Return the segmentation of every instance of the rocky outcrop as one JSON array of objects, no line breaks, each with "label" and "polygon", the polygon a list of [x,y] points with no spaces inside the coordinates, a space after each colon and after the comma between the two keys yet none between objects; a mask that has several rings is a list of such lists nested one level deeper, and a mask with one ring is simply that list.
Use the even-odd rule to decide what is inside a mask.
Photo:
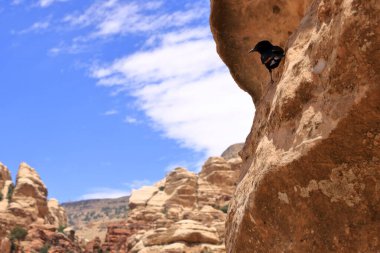
[{"label": "rocky outcrop", "polygon": [[61,206],[59,204],[58,200],[54,199],[50,199],[47,204],[49,212],[49,213],[48,217],[47,215],[48,223],[53,225],[56,227],[60,227],[67,226],[67,219],[66,210]]},{"label": "rocky outcrop", "polygon": [[[380,252],[380,106],[380,71],[377,61],[380,50],[380,6],[378,1],[356,0],[336,0],[294,1],[263,0],[243,1],[212,0],[211,25],[220,55],[226,63],[239,86],[251,94],[256,105],[256,113],[253,125],[242,152],[243,168],[230,208],[227,223],[226,245],[228,253],[275,252]],[[245,54],[249,48],[261,39],[268,39],[287,48],[284,64],[277,71],[276,84],[267,84],[268,77],[265,69],[259,62],[259,57]]]},{"label": "rocky outcrop", "polygon": [[71,238],[70,239],[70,234],[66,235],[65,233],[57,232],[57,228],[53,225],[41,224],[31,224],[28,230],[28,234],[25,240],[21,242],[21,248],[26,252],[39,252],[44,247],[49,247],[49,252],[59,253],[74,252],[81,252],[81,248],[77,242]]},{"label": "rocky outcrop", "polygon": [[1,190],[5,188],[6,182],[11,181],[11,177],[9,169],[4,165],[0,162],[0,188]]},{"label": "rocky outcrop", "polygon": [[0,164],[0,212],[1,212],[5,211],[8,207],[9,203],[9,197],[11,193],[13,190],[13,183],[11,177],[10,171],[9,170],[6,166],[1,163]]},{"label": "rocky outcrop", "polygon": [[10,211],[17,216],[28,217],[31,221],[35,221],[39,218],[40,219],[44,219],[49,215],[49,210],[47,202],[47,198],[48,192],[46,187],[35,170],[25,163],[21,163],[17,175],[16,184],[9,207]]},{"label": "rocky outcrop", "polygon": [[220,253],[225,252],[224,243],[224,225],[229,202],[239,175],[241,166],[241,160],[238,156],[239,148],[230,149],[230,159],[226,160],[222,157],[213,157],[208,159],[203,166],[201,172],[197,174],[180,167],[173,170],[161,181],[152,186],[146,186],[131,193],[129,205],[130,210],[126,221],[113,224],[109,226],[105,241],[102,246],[103,251],[143,253],[156,252],[207,252]]},{"label": "rocky outcrop", "polygon": [[25,252],[39,252],[45,245],[50,245],[50,252],[63,253],[69,251],[76,252],[80,252],[80,247],[76,242],[76,238],[70,238],[70,235],[66,235],[58,232],[58,228],[67,225],[67,219],[65,210],[59,205],[57,200],[53,199],[49,200],[47,198],[48,192],[46,187],[35,170],[25,163],[21,163],[17,176],[16,183],[14,186],[9,171],[4,165],[0,164],[0,189],[2,193],[2,199],[0,202],[0,246],[1,252],[9,252],[8,249],[11,243],[8,238],[12,230],[18,227],[27,231],[26,238],[20,241],[13,241],[17,248]]}]

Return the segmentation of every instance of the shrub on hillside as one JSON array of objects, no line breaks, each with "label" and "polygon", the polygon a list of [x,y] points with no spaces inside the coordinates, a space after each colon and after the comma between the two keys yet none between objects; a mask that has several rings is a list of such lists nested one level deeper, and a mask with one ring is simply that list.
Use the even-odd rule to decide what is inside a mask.
[{"label": "shrub on hillside", "polygon": [[14,185],[12,184],[10,184],[8,190],[7,197],[8,201],[11,201],[13,195],[14,189]]},{"label": "shrub on hillside", "polygon": [[43,246],[39,251],[39,253],[48,253],[49,249],[50,249],[50,245],[47,245],[47,244]]},{"label": "shrub on hillside", "polygon": [[27,235],[27,231],[23,227],[17,226],[11,230],[10,235],[11,236],[9,236],[11,240],[15,240],[20,241],[24,240]]},{"label": "shrub on hillside", "polygon": [[60,225],[57,230],[58,232],[63,233],[64,233],[64,229],[67,227],[63,225]]},{"label": "shrub on hillside", "polygon": [[224,205],[226,206],[220,207],[220,210],[225,213],[229,212],[228,211],[229,206],[228,205]]}]

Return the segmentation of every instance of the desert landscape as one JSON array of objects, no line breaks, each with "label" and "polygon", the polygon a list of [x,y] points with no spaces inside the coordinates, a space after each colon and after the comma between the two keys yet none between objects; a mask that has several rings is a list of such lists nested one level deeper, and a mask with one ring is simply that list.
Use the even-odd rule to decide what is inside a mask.
[{"label": "desert landscape", "polygon": [[[61,204],[55,199],[48,199],[48,190],[36,170],[26,163],[21,163],[14,182],[8,168],[0,162],[0,253],[7,253],[190,253],[254,253],[307,252],[380,253],[380,69],[376,61],[380,56],[380,2],[375,0],[312,0],[292,1],[270,0],[244,0],[240,1],[210,0],[209,24],[215,43],[215,49],[236,83],[236,88],[250,95],[255,108],[254,118],[250,118],[252,125],[244,143],[231,144],[218,156],[210,156],[193,170],[182,166],[172,167],[157,181],[131,190],[130,194],[116,198],[84,199]],[[283,61],[273,72],[273,83],[258,56],[247,52],[260,40],[269,40],[285,49]],[[141,162],[151,158],[146,153]]]}]

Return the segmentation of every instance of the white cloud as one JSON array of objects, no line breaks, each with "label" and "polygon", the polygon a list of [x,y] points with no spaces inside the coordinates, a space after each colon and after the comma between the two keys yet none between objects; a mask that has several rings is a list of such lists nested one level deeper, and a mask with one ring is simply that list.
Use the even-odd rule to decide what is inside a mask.
[{"label": "white cloud", "polygon": [[22,0],[12,0],[11,4],[14,5],[18,5],[22,3]]},{"label": "white cloud", "polygon": [[101,67],[97,66],[92,70],[93,77],[98,79],[98,84],[111,87],[127,87],[136,98],[139,106],[153,122],[155,127],[163,133],[166,137],[177,140],[183,146],[198,151],[206,151],[207,155],[220,155],[228,145],[244,140],[249,131],[254,110],[250,97],[239,89],[231,77],[227,69],[217,55],[214,43],[209,32],[205,32],[207,28],[201,27],[177,31],[158,36],[159,45],[153,49],[143,50],[127,56],[117,59],[110,65]]},{"label": "white cloud", "polygon": [[[219,155],[231,144],[244,141],[249,132],[254,111],[253,104],[249,95],[240,90],[231,77],[229,72],[217,54],[214,42],[208,27],[204,22],[208,17],[208,8],[205,1],[196,1],[190,5],[184,5],[182,10],[168,12],[164,1],[149,1],[145,2],[114,0],[97,1],[82,12],[73,13],[65,17],[63,21],[74,29],[83,29],[83,36],[74,38],[70,44],[64,43],[54,48],[49,52],[56,54],[65,51],[72,53],[79,52],[91,44],[89,40],[119,35],[140,36],[145,38],[140,49],[131,54],[118,57],[111,62],[94,65],[90,71],[93,78],[97,79],[98,85],[109,87],[114,95],[126,92],[135,97],[138,110],[144,112],[148,117],[152,126],[159,131],[166,137],[176,140],[184,147],[203,152],[207,155]],[[124,121],[130,124],[138,122],[137,118],[128,116]]]},{"label": "white cloud", "polygon": [[39,0],[38,4],[39,6],[44,8],[49,6],[56,2],[64,2],[69,0]]},{"label": "white cloud", "polygon": [[153,31],[161,29],[161,28],[180,27],[202,17],[205,14],[205,10],[201,8],[193,8],[183,11],[178,11],[171,13],[161,13],[158,9],[163,5],[163,1],[149,1],[145,3],[139,2],[126,2],[115,0],[109,0],[105,1],[97,1],[82,13],[78,14],[78,13],[68,15],[62,20],[75,27],[91,27],[95,28],[90,37],[103,37],[122,34]]},{"label": "white cloud", "polygon": [[63,52],[71,54],[77,54],[86,51],[86,49],[89,47],[85,44],[77,41],[78,40],[73,40],[71,44],[64,43],[62,42],[58,45],[50,49],[49,52],[52,55],[57,55]]},{"label": "white cloud", "polygon": [[184,160],[172,163],[171,163],[165,167],[165,171],[168,172],[170,172],[179,167],[181,167],[185,168],[190,171],[192,171],[196,173],[200,172],[202,168],[202,166],[207,158],[208,157],[201,157],[203,158],[196,160],[198,161],[188,161]]},{"label": "white cloud", "polygon": [[131,182],[128,182],[124,184],[125,188],[119,189],[105,187],[95,188],[88,191],[90,192],[83,195],[78,199],[84,200],[82,199],[96,199],[113,198],[117,198],[130,195],[132,190],[136,190],[139,189],[144,186],[153,184],[150,180],[144,179],[142,180],[135,180]]},{"label": "white cloud", "polygon": [[226,68],[215,52],[215,45],[208,32],[207,28],[198,28],[188,29],[174,33],[169,33],[161,37],[162,44],[153,50],[141,51],[129,56],[118,59],[110,66],[104,68],[98,67],[94,68],[93,72],[93,76],[100,79],[99,84],[107,86],[120,85],[124,85],[128,82],[135,87],[144,84],[152,84],[165,81],[166,84],[169,80],[174,86],[179,82],[193,81],[204,77],[212,72],[219,71],[225,72]]},{"label": "white cloud", "polygon": [[80,199],[84,200],[85,199],[96,199],[113,198],[117,198],[130,195],[130,191],[128,190],[122,190],[110,188],[96,188],[94,189],[88,193],[81,196]]},{"label": "white cloud", "polygon": [[119,113],[118,110],[112,109],[107,111],[106,111],[102,114],[105,116],[110,116],[115,115]]},{"label": "white cloud", "polygon": [[133,180],[135,181],[125,183],[125,184],[130,190],[130,191],[139,189],[144,186],[148,186],[153,184],[150,180],[144,179],[142,180]]},{"label": "white cloud", "polygon": [[138,124],[139,122],[136,118],[129,116],[127,116],[124,120],[125,123],[132,124]]},{"label": "white cloud", "polygon": [[50,26],[50,22],[48,21],[41,21],[33,23],[30,27],[20,31],[14,32],[12,33],[17,34],[23,34],[33,32],[40,32],[49,28]]}]

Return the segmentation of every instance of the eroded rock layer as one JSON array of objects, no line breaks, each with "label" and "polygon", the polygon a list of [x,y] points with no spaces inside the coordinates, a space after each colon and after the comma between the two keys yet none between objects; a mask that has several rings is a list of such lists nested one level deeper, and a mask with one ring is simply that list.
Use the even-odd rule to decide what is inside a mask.
[{"label": "eroded rock layer", "polygon": [[[10,253],[12,247],[15,252],[39,252],[45,247],[50,247],[50,252],[60,253],[73,252],[80,252],[81,250],[77,242],[73,231],[67,234],[58,231],[60,226],[62,230],[67,224],[67,219],[65,210],[59,205],[56,199],[47,200],[48,190],[35,170],[25,163],[21,163],[14,186],[8,168],[0,163],[0,190],[1,194],[0,209],[0,245],[1,253]],[[26,231],[25,238],[20,237],[21,231]],[[17,234],[16,238],[11,238]],[[14,232],[16,228],[18,232]]]},{"label": "eroded rock layer", "polygon": [[229,150],[227,160],[222,157],[213,157],[208,159],[203,166],[201,172],[197,174],[189,171],[184,168],[177,168],[168,174],[165,179],[152,186],[147,186],[132,192],[129,201],[130,210],[127,221],[113,224],[109,226],[105,241],[102,246],[103,250],[112,252],[155,253],[159,252],[166,253],[181,252],[191,253],[202,252],[225,253],[224,238],[226,214],[231,196],[235,188],[235,184],[240,173],[241,159],[236,155],[240,148],[236,147]]},{"label": "eroded rock layer", "polygon": [[[380,252],[380,71],[377,61],[380,56],[379,22],[380,12],[380,2],[368,0],[314,0],[307,9],[308,1],[226,1],[212,0],[212,12],[211,25],[220,55],[227,64],[239,85],[253,96],[256,108],[254,124],[242,152],[243,164],[242,174],[231,204],[227,222],[226,244],[228,253],[275,252]],[[256,60],[260,57],[244,55],[247,49],[261,39],[268,39],[287,48],[285,63],[278,70],[275,85],[265,84],[268,77],[261,74],[266,69]],[[300,19],[307,8],[305,16]]]}]

